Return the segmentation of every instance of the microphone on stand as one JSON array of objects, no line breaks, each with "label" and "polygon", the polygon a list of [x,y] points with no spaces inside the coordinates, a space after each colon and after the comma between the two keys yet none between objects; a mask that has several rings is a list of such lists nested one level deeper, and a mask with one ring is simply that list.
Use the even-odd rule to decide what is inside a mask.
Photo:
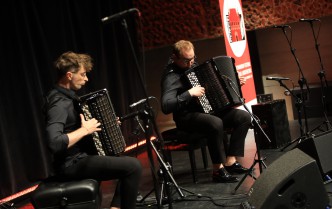
[{"label": "microphone on stand", "polygon": [[119,117],[119,119],[122,123],[125,119],[126,120],[130,118],[132,118],[142,113],[140,112],[142,111],[136,111],[131,113],[130,113],[126,115]]},{"label": "microphone on stand", "polygon": [[283,28],[281,29],[288,28],[292,28],[288,25],[274,25],[273,28]]},{"label": "microphone on stand", "polygon": [[[132,108],[145,102],[146,102],[147,99],[145,98],[143,99],[142,99],[136,102],[129,105],[130,108]],[[147,98],[149,99],[154,99],[155,97],[154,96],[150,96],[150,97]]]},{"label": "microphone on stand", "polygon": [[274,80],[278,81],[285,80],[291,80],[289,78],[281,77],[266,77],[266,80]]},{"label": "microphone on stand", "polygon": [[309,22],[320,21],[320,19],[310,18],[302,18],[298,20],[301,22]]},{"label": "microphone on stand", "polygon": [[127,10],[126,10],[112,15],[107,17],[102,18],[101,21],[104,23],[106,23],[117,20],[118,19],[130,14],[130,13],[137,12],[140,17],[140,11],[136,8],[132,8]]}]

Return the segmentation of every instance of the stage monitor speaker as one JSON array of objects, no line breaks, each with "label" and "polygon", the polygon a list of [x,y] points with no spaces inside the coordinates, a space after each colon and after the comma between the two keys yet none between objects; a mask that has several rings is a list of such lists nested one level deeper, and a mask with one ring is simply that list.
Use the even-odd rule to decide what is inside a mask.
[{"label": "stage monitor speaker", "polygon": [[324,209],[328,206],[329,201],[316,161],[308,155],[298,149],[294,149],[289,151],[273,162],[263,172],[254,183],[249,192],[248,202],[242,204],[245,208],[266,209],[292,209],[296,208],[303,209]]},{"label": "stage monitor speaker", "polygon": [[279,148],[285,145],[291,141],[289,126],[285,101],[284,99],[278,99],[280,100],[275,100],[268,102],[252,105],[252,110],[253,114],[259,118],[260,124],[263,129],[271,141],[271,144],[256,124],[254,124],[254,131],[255,139],[261,149],[274,149]]},{"label": "stage monitor speaker", "polygon": [[332,146],[332,131],[328,131],[315,136],[313,136],[302,141],[296,146],[298,148],[316,160],[317,163],[319,168],[322,175],[323,176],[331,171],[332,171],[332,150],[331,152]]}]

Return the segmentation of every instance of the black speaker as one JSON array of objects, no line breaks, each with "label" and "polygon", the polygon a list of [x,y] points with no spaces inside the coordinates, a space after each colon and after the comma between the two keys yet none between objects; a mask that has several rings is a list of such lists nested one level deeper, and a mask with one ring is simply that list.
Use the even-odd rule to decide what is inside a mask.
[{"label": "black speaker", "polygon": [[249,196],[247,204],[251,206],[245,208],[266,209],[292,209],[296,208],[305,209],[324,209],[328,206],[329,200],[317,165],[314,159],[298,149],[294,149],[289,151],[273,162],[267,168],[254,183],[249,192]]},{"label": "black speaker", "polygon": [[332,171],[332,150],[331,152],[332,146],[332,131],[328,131],[315,136],[313,136],[300,142],[296,147],[300,149],[307,154],[316,160],[319,168],[322,175],[323,176],[331,171]]},{"label": "black speaker", "polygon": [[283,98],[279,100],[275,100],[268,102],[252,105],[252,110],[253,114],[259,118],[260,124],[263,129],[271,141],[271,144],[256,124],[254,124],[254,133],[256,141],[261,149],[274,149],[279,148],[291,141],[289,126],[285,101]]}]

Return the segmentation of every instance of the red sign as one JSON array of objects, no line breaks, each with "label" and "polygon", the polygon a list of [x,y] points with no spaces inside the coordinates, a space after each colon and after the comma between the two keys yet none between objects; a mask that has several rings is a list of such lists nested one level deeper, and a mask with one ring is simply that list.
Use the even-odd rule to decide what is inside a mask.
[{"label": "red sign", "polygon": [[227,55],[232,57],[235,59],[235,63],[237,70],[239,76],[246,78],[246,84],[242,88],[243,97],[245,98],[246,103],[256,99],[256,93],[254,83],[249,51],[247,41],[241,2],[240,0],[219,0],[220,9],[221,13],[221,17],[225,42]]}]

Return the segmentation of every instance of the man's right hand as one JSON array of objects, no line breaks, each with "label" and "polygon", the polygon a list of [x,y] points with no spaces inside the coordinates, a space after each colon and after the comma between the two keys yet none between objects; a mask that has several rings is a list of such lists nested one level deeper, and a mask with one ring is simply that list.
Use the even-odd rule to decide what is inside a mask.
[{"label": "man's right hand", "polygon": [[194,97],[199,97],[204,95],[205,93],[205,88],[200,86],[195,86],[197,87],[194,87],[188,90],[191,96]]},{"label": "man's right hand", "polygon": [[90,120],[85,120],[85,119],[83,115],[84,114],[80,114],[81,122],[81,127],[85,128],[87,130],[88,134],[90,134],[96,131],[100,131],[102,129],[100,128],[98,127],[102,124],[100,123],[94,118],[93,118]]}]

